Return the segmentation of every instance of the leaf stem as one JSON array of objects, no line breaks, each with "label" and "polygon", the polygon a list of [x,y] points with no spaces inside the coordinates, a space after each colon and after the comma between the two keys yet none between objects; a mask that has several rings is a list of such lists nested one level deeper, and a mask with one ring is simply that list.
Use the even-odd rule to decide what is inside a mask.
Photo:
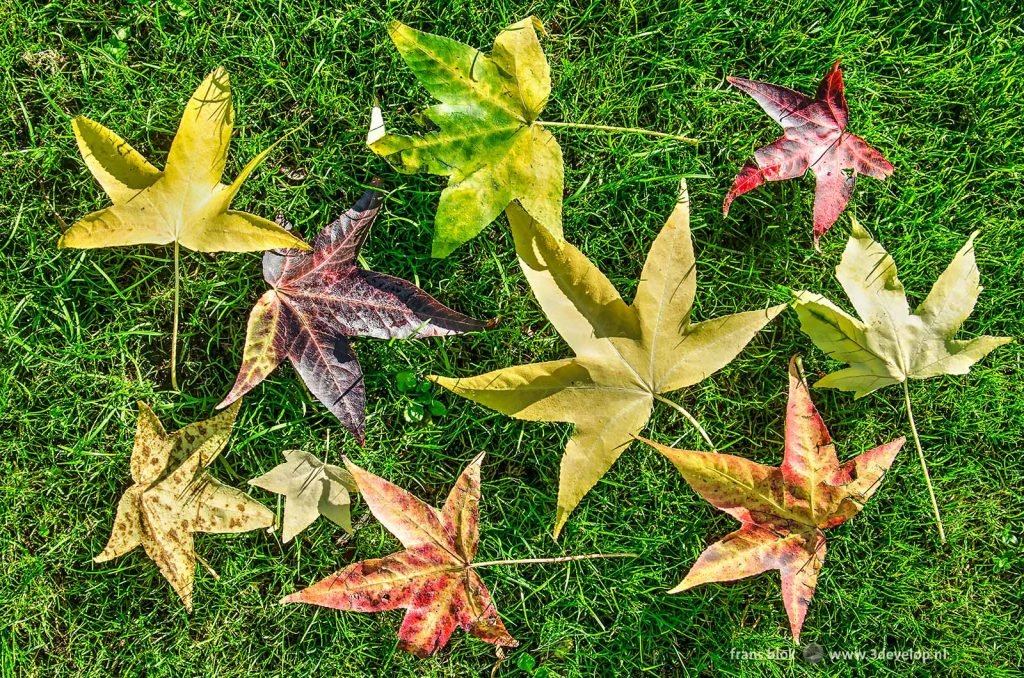
[{"label": "leaf stem", "polygon": [[946,544],[946,538],[943,524],[929,472],[917,429],[913,414],[907,381],[902,382],[905,399],[906,408],[923,473],[932,506],[935,519],[938,529],[941,543]]},{"label": "leaf stem", "polygon": [[638,557],[635,553],[613,553],[611,554],[595,554],[542,558],[499,560],[479,562],[472,563],[468,565],[468,569],[473,569],[498,565],[531,564],[556,563],[594,559]]},{"label": "leaf stem", "polygon": [[700,142],[696,139],[684,136],[654,131],[641,128],[637,128],[566,122],[556,122],[537,120],[534,123],[543,127],[554,127],[571,128],[613,132],[637,134],[669,139],[693,145],[697,145]]},{"label": "leaf stem", "polygon": [[220,581],[220,577],[218,573],[214,570],[210,564],[198,554],[194,554],[196,559],[212,576],[216,581]]},{"label": "leaf stem", "polygon": [[171,383],[173,391],[179,391],[176,374],[177,350],[177,341],[179,322],[179,290],[180,284],[179,280],[180,276],[179,265],[179,243],[175,239],[174,246],[174,298],[173,321],[172,336],[171,359]]},{"label": "leaf stem", "polygon": [[654,394],[655,399],[672,407],[685,417],[698,431],[711,449],[712,452],[717,450],[706,431],[696,419],[687,410],[677,403],[664,397],[659,394]]}]

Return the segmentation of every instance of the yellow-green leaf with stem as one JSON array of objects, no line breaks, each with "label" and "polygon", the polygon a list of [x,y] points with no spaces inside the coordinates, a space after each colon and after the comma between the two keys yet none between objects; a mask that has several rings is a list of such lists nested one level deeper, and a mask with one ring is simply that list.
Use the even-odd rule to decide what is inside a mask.
[{"label": "yellow-green leaf with stem", "polygon": [[971,315],[982,289],[974,252],[974,241],[978,234],[974,232],[936,281],[926,299],[912,313],[892,256],[853,218],[852,233],[836,271],[837,277],[860,318],[850,315],[821,295],[805,291],[796,291],[794,304],[803,330],[823,352],[848,366],[817,381],[815,387],[852,391],[857,399],[889,385],[902,383],[907,411],[941,542],[946,542],[945,531],[911,407],[908,380],[929,378],[945,374],[967,374],[971,366],[994,349],[1011,341],[1008,337],[983,336],[968,340],[954,339],[963,322]]},{"label": "yellow-green leaf with stem", "polygon": [[562,149],[547,127],[572,127],[591,130],[644,134],[695,144],[693,139],[643,129],[539,120],[551,90],[550,68],[537,36],[545,34],[541,21],[530,16],[500,32],[489,55],[459,41],[415,30],[395,20],[389,26],[389,36],[419,82],[441,103],[426,108],[420,117],[437,127],[437,131],[411,136],[388,134],[379,108],[373,108],[367,142],[372,151],[389,159],[403,173],[423,172],[450,177],[438,205],[432,254],[442,258],[479,233],[515,199],[535,219],[560,237],[563,182]]}]

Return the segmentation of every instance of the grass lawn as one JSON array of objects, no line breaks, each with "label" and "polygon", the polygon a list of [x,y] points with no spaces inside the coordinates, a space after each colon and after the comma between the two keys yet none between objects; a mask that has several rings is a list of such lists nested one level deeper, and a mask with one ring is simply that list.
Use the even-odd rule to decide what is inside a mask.
[{"label": "grass lawn", "polygon": [[[554,86],[544,119],[648,128],[699,137],[699,148],[667,141],[558,128],[566,169],[565,234],[631,299],[647,249],[674,203],[679,177],[689,178],[699,271],[697,319],[788,301],[790,289],[811,289],[845,302],[833,272],[850,228],[843,216],[817,255],[810,246],[812,179],[769,185],[739,199],[723,220],[720,202],[743,161],[780,131],[752,100],[725,83],[726,74],[765,79],[811,93],[834,59],[843,58],[853,131],[881,150],[897,169],[887,183],[862,178],[849,210],[891,251],[914,304],[974,229],[982,229],[977,251],[985,291],[964,334],[1024,335],[1024,161],[1023,26],[1009,3],[599,1],[531,3],[475,0],[340,3],[280,2],[41,3],[0,0],[0,243],[0,674],[151,674],[488,675],[496,661],[493,648],[457,631],[447,649],[422,662],[396,649],[400,611],[369,615],[278,604],[279,598],[356,560],[390,554],[399,544],[357,504],[353,539],[323,519],[287,547],[266,533],[197,537],[197,550],[221,575],[219,583],[199,568],[191,616],[142,551],[99,566],[91,562],[108,538],[116,502],[127,485],[137,400],[149,402],[170,430],[208,416],[235,380],[249,309],[264,288],[257,254],[185,254],[179,394],[169,388],[173,249],[57,250],[64,227],[108,202],[77,154],[70,116],[84,113],[118,132],[161,168],[184,103],[206,73],[223,64],[231,74],[238,116],[227,174],[309,116],[310,123],[280,146],[244,187],[233,206],[271,218],[280,210],[308,237],[351,204],[374,175],[391,191],[363,255],[374,269],[414,280],[445,303],[480,318],[502,316],[500,328],[479,335],[395,343],[356,340],[368,390],[367,446],[359,448],[286,365],[246,398],[229,450],[213,468],[219,478],[238,487],[279,463],[283,449],[304,449],[338,463],[342,455],[438,504],[467,461],[486,450],[481,560],[628,551],[637,559],[494,568],[482,572],[510,632],[522,642],[498,668],[499,675],[908,674],[1011,675],[1024,661],[1020,622],[1024,595],[1024,390],[1020,343],[1000,348],[965,375],[912,383],[915,411],[951,539],[939,546],[919,465],[908,443],[879,492],[856,519],[829,532],[829,554],[802,636],[828,650],[944,652],[935,663],[883,659],[741,660],[739,652],[775,652],[793,647],[775,573],[667,596],[705,546],[734,528],[734,520],[701,501],[663,457],[634,445],[573,513],[558,544],[551,541],[559,462],[569,426],[517,422],[435,388],[450,413],[426,422],[408,423],[395,376],[404,371],[460,375],[571,355],[537,307],[517,265],[504,217],[445,261],[428,258],[441,177],[399,175],[363,145],[370,107],[379,99],[395,131],[416,130],[413,114],[431,101],[391,47],[384,25],[391,17],[486,49],[501,28],[533,12],[545,21]],[[837,367],[812,346],[788,310],[721,373],[672,397],[697,415],[723,450],[775,465],[781,461],[787,360],[801,352],[811,380]],[[848,393],[815,392],[843,459],[909,431],[898,386],[855,402]],[[691,426],[661,403],[645,433],[662,442],[704,448]],[[278,509],[277,497],[254,488],[253,495]]]}]

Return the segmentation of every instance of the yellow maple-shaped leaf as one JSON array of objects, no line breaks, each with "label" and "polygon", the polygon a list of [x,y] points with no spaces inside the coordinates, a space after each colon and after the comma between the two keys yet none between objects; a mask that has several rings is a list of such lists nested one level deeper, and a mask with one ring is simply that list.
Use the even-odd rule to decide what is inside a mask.
[{"label": "yellow maple-shaped leaf", "polygon": [[94,560],[104,562],[130,552],[140,545],[156,564],[188,610],[192,610],[192,595],[196,557],[192,534],[198,532],[221,534],[244,532],[274,526],[274,513],[240,490],[222,484],[210,475],[208,468],[227,443],[240,403],[209,419],[195,423],[168,435],[151,409],[140,401],[138,422],[131,462],[131,474],[134,484],[126,490],[119,503],[110,537],[105,548]]},{"label": "yellow maple-shaped leaf", "polygon": [[999,346],[1012,341],[1009,337],[982,336],[967,341],[953,338],[973,310],[982,289],[974,252],[975,231],[936,282],[928,296],[912,313],[892,256],[854,219],[853,230],[835,274],[861,318],[851,316],[821,295],[805,291],[795,292],[795,306],[803,330],[819,348],[835,359],[850,365],[846,368],[830,374],[816,382],[815,387],[851,391],[859,398],[888,385],[947,374],[967,374],[971,365]]},{"label": "yellow maple-shaped leaf", "polygon": [[507,211],[521,267],[545,315],[576,354],[575,358],[512,367],[469,378],[428,377],[438,384],[462,396],[518,419],[574,423],[575,429],[563,455],[554,535],[556,539],[570,513],[649,422],[655,399],[665,400],[662,395],[700,382],[732,361],[761,328],[784,309],[784,305],[696,322],[690,320],[696,285],[696,268],[689,225],[688,193],[683,183],[679,202],[650,249],[633,304],[627,305],[609,281],[578,249],[551,234],[514,202]]},{"label": "yellow maple-shaped leaf", "polygon": [[91,172],[112,200],[111,206],[88,215],[71,226],[59,240],[61,248],[94,248],[143,244],[178,244],[188,249],[206,252],[223,251],[242,252],[281,248],[310,249],[305,243],[275,223],[254,215],[229,209],[230,203],[244,181],[269,153],[269,148],[251,160],[231,184],[221,183],[233,127],[234,112],[228,75],[221,67],[207,76],[192,96],[182,117],[163,171],[156,169],[121,137],[89,118],[78,116],[72,124],[80,151]]}]

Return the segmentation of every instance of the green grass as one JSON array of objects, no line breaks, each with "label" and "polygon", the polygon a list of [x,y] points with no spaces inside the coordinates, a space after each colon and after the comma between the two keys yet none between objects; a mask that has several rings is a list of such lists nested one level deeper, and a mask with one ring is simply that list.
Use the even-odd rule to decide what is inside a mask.
[{"label": "green grass", "polygon": [[[0,0],[0,243],[0,672],[7,674],[159,674],[486,675],[495,663],[493,648],[460,632],[435,658],[420,661],[395,649],[400,612],[367,615],[277,604],[278,599],[350,562],[393,552],[398,543],[371,519],[351,539],[323,520],[287,547],[263,533],[197,537],[197,550],[222,574],[219,583],[199,570],[192,616],[141,552],[99,566],[90,561],[107,539],[116,501],[126,487],[137,399],[151,403],[170,429],[207,416],[235,379],[249,308],[264,288],[257,255],[184,255],[181,394],[167,386],[172,300],[170,247],[60,252],[55,244],[64,227],[107,202],[77,153],[69,116],[87,114],[119,132],[161,167],[186,97],[220,63],[231,72],[238,113],[229,173],[309,115],[312,122],[285,142],[242,190],[235,207],[271,217],[280,209],[308,236],[349,206],[372,176],[382,176],[391,192],[363,256],[377,270],[413,279],[448,304],[479,317],[502,316],[501,328],[481,335],[417,342],[356,341],[368,388],[367,446],[360,449],[285,367],[247,397],[228,453],[216,463],[215,475],[239,486],[278,463],[282,449],[302,447],[337,462],[342,454],[436,503],[477,451],[486,450],[481,559],[634,551],[638,559],[490,569],[484,572],[506,624],[521,644],[500,667],[499,675],[526,675],[531,662],[551,676],[852,673],[1010,675],[1024,660],[1020,628],[1024,526],[1024,390],[1019,343],[999,349],[966,375],[911,384],[917,416],[951,541],[939,547],[919,466],[909,446],[863,513],[830,533],[829,554],[803,637],[832,649],[946,651],[940,662],[848,660],[740,662],[729,651],[772,651],[791,647],[776,574],[666,596],[705,546],[731,529],[734,521],[700,501],[664,459],[642,446],[631,448],[573,514],[558,544],[551,541],[559,459],[569,427],[517,422],[439,391],[451,414],[427,423],[407,424],[394,376],[402,370],[461,375],[570,354],[533,302],[501,222],[443,262],[428,259],[432,220],[443,178],[399,175],[362,145],[370,107],[379,98],[396,130],[413,130],[412,114],[430,101],[391,49],[384,26],[391,17],[486,48],[501,27],[533,12],[547,22],[554,88],[545,119],[643,127],[700,137],[701,146],[557,129],[566,164],[565,234],[630,298],[648,248],[673,203],[678,179],[689,176],[699,270],[696,317],[704,318],[788,300],[788,289],[806,288],[844,299],[832,273],[850,225],[844,217],[816,255],[810,247],[812,181],[773,184],[740,199],[724,221],[720,201],[744,159],[779,132],[753,101],[724,84],[727,73],[762,78],[811,92],[834,58],[843,58],[854,131],[882,150],[897,168],[886,184],[863,178],[850,208],[894,255],[914,303],[974,228],[983,229],[977,254],[986,290],[964,334],[1023,335],[1024,106],[1020,102],[1024,46],[1019,14],[1003,3],[667,2],[364,2],[327,9],[308,2],[36,3]],[[720,374],[673,397],[694,412],[724,449],[775,465],[781,459],[786,360],[801,352],[811,375],[835,368],[798,330],[795,314],[787,311]],[[898,387],[855,401],[847,394],[816,394],[843,459],[908,431]],[[661,404],[646,432],[661,441],[700,446],[693,429]],[[285,176],[297,167],[309,174],[302,182]],[[252,493],[276,508],[274,495]]]}]

